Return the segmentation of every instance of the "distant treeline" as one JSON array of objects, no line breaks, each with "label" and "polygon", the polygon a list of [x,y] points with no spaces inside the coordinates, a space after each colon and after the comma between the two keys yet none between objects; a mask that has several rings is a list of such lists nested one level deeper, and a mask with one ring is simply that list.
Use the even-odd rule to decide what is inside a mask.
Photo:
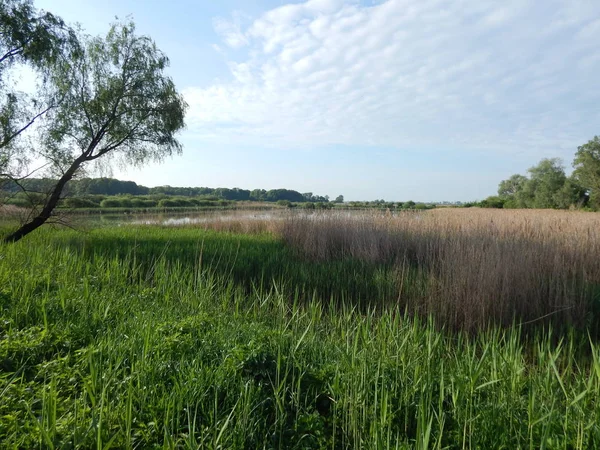
[{"label": "distant treeline", "polygon": [[[325,203],[329,202],[329,197],[316,195],[311,192],[303,193],[287,189],[275,189],[271,190],[259,189],[249,190],[237,188],[182,187],[162,186],[149,188],[138,184],[132,181],[123,181],[111,178],[84,178],[70,181],[65,188],[63,197],[80,197],[92,195],[102,195],[106,196],[127,195],[137,196],[142,195],[156,195],[203,198],[210,200],[250,201],[276,202],[282,200],[292,202],[320,202]],[[24,190],[33,193],[46,193],[56,184],[56,180],[45,178],[31,178],[23,180],[20,184],[7,180],[3,183],[2,188],[5,192],[17,193]]]},{"label": "distant treeline", "polygon": [[600,138],[596,136],[585,144],[579,147],[575,155],[572,165],[574,169],[570,176],[566,174],[563,162],[557,158],[543,159],[535,166],[528,169],[527,175],[517,174],[513,175],[499,184],[497,196],[493,196],[472,205],[493,208],[529,208],[552,209],[577,209],[600,210]]},{"label": "distant treeline", "polygon": [[[236,202],[270,202],[275,207],[281,207],[313,209],[329,209],[335,206],[353,209],[383,209],[392,211],[407,210],[423,210],[433,208],[437,205],[430,203],[417,203],[413,201],[399,202],[387,202],[383,199],[371,201],[353,201],[345,202],[342,194],[331,201],[328,196],[323,196],[286,189],[266,190],[262,189],[248,190],[237,188],[182,187],[162,186],[150,188],[131,181],[123,181],[111,178],[86,178],[71,181],[65,188],[63,197],[58,207],[82,209],[142,209],[235,207]],[[56,180],[44,178],[29,178],[16,183],[8,180],[0,181],[0,203],[29,208],[41,205]]]}]

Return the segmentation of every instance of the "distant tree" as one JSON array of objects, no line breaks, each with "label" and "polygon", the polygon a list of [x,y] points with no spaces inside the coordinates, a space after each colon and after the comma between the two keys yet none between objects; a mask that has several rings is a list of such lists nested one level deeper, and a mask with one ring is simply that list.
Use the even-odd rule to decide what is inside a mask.
[{"label": "distant tree", "polygon": [[563,188],[566,178],[563,165],[560,159],[556,158],[550,159],[542,159],[538,165],[531,167],[528,171],[530,175],[529,179],[524,185],[522,190],[517,193],[516,197],[520,205],[532,208],[557,208],[558,206],[554,196]]},{"label": "distant tree", "polygon": [[53,84],[60,86],[63,94],[60,106],[48,112],[50,121],[43,131],[42,150],[38,156],[46,160],[60,176],[50,192],[40,211],[29,221],[5,238],[9,242],[17,241],[46,222],[51,216],[60,199],[66,185],[85,166],[100,159],[104,162],[116,160],[123,164],[142,165],[151,160],[161,161],[164,157],[181,152],[181,146],[174,135],[183,128],[186,104],[165,72],[169,59],[159,50],[150,38],[136,35],[133,23],[113,25],[105,39],[83,37],[83,50],[68,61],[58,64],[51,74]]},{"label": "distant tree", "polygon": [[511,198],[515,196],[518,192],[522,190],[525,184],[528,180],[527,177],[519,174],[514,174],[509,179],[501,181],[498,188],[498,196],[505,198]]},{"label": "distant tree", "polygon": [[562,188],[554,194],[554,200],[556,207],[561,209],[578,208],[586,206],[588,199],[587,192],[573,177],[569,177],[565,181]]},{"label": "distant tree", "polygon": [[491,196],[485,199],[486,200],[481,201],[480,206],[486,208],[503,208],[506,201],[506,198],[505,198],[498,196]]},{"label": "distant tree", "polygon": [[600,208],[600,138],[596,135],[594,138],[578,148],[573,164],[574,168],[574,176],[577,181],[583,188],[589,192],[589,201],[591,206],[597,209]]},{"label": "distant tree", "polygon": [[293,190],[283,189],[274,189],[266,192],[265,197],[264,195],[264,200],[270,202],[275,202],[279,200],[287,200],[291,202],[300,202],[304,201],[303,195],[298,192]]},{"label": "distant tree", "polygon": [[265,201],[266,194],[266,190],[262,189],[255,189],[250,192],[250,199],[254,201]]},{"label": "distant tree", "polygon": [[342,195],[340,195],[335,198],[334,203],[344,203],[344,196]]}]

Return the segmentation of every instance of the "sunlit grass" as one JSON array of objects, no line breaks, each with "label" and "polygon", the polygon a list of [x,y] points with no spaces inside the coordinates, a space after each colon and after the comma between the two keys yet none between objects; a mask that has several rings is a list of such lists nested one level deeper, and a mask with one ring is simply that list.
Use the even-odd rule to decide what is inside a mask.
[{"label": "sunlit grass", "polygon": [[[405,305],[390,300],[398,297],[397,266],[345,258],[315,262],[302,257],[271,234],[244,235],[191,228],[124,227],[80,232],[46,229],[14,245],[0,247],[0,445],[9,448],[304,448],[595,448],[600,446],[600,350],[581,333],[556,332],[541,328],[524,340],[518,327],[492,328],[472,335],[445,329],[442,322],[405,316]],[[418,289],[418,277],[412,271],[404,289]]]}]

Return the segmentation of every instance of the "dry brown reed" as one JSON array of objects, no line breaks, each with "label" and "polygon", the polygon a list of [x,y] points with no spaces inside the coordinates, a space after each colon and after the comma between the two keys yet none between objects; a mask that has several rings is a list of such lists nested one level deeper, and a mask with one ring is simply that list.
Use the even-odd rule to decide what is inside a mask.
[{"label": "dry brown reed", "polygon": [[284,219],[284,215],[275,213],[264,212],[250,213],[247,211],[236,211],[225,214],[219,213],[203,216],[203,220],[192,225],[203,229],[224,232],[250,234],[257,234],[268,233],[278,235],[280,234],[282,220]]},{"label": "dry brown reed", "polygon": [[[577,212],[518,210],[442,209],[425,212],[398,213],[351,213],[339,212],[308,215],[292,215],[280,224],[279,232],[286,242],[306,257],[318,260],[349,258],[391,264],[397,269],[398,301],[412,313],[434,316],[448,327],[470,330],[480,329],[490,324],[510,325],[516,321],[522,323],[549,322],[572,325],[582,328],[591,326],[600,291],[600,214]],[[421,288],[414,290],[415,271],[420,274]]]}]

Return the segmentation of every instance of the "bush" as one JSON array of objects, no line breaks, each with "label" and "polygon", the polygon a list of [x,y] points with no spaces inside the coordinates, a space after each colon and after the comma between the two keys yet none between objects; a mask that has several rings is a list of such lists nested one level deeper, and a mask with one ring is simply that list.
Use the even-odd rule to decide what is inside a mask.
[{"label": "bush", "polygon": [[504,207],[505,201],[503,198],[496,196],[491,196],[485,199],[486,200],[481,201],[480,206],[484,208],[496,208],[500,209]]},{"label": "bush", "polygon": [[131,199],[131,203],[133,207],[144,208],[150,208],[158,206],[158,202],[154,200],[148,199],[136,198]]},{"label": "bush", "polygon": [[118,199],[114,198],[108,198],[103,200],[99,205],[103,208],[116,208],[121,207],[121,203]]},{"label": "bush", "polygon": [[414,209],[419,210],[423,210],[432,209],[432,207],[431,206],[424,203],[418,203],[414,205]]},{"label": "bush", "polygon": [[88,199],[75,197],[73,198],[68,198],[63,201],[63,206],[67,208],[96,208],[100,206],[98,203]]},{"label": "bush", "polygon": [[177,207],[183,206],[182,201],[174,199],[163,199],[158,202],[158,207],[162,208]]}]

